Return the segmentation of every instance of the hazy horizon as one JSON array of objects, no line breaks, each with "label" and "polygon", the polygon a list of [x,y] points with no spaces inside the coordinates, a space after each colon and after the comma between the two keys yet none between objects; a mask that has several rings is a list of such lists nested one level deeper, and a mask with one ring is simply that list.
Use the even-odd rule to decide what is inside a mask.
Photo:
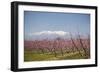
[{"label": "hazy horizon", "polygon": [[25,11],[24,14],[24,26],[25,24],[24,28],[25,26],[24,30],[25,36],[24,36],[25,38],[23,39],[27,40],[44,39],[54,39],[59,37],[60,38],[66,39],[70,38],[70,33],[72,34],[73,38],[76,38],[77,37],[77,33],[78,34],[85,38],[86,37],[89,35],[90,35],[90,15],[88,14],[72,13],[65,13],[49,12],[39,12],[29,11]]}]

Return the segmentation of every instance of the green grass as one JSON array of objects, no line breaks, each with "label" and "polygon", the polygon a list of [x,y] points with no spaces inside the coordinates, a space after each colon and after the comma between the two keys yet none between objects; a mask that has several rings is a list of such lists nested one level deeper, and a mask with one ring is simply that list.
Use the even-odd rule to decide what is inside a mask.
[{"label": "green grass", "polygon": [[[65,60],[78,59],[86,59],[85,55],[84,57],[84,52],[82,51],[81,50],[82,56],[78,53],[80,52],[77,52],[77,51],[73,53],[74,52],[68,53],[64,53],[63,57],[62,54],[58,52],[56,58],[54,54],[50,52],[46,52],[43,54],[44,53],[39,53],[35,51],[26,51],[25,49],[24,54],[24,60],[25,62],[32,61],[44,61],[57,60]],[[89,58],[88,56],[87,58]]]}]

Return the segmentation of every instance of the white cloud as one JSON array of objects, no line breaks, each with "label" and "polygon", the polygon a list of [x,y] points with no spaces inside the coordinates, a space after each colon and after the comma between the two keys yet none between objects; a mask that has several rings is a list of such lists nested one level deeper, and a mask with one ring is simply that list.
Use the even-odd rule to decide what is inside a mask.
[{"label": "white cloud", "polygon": [[64,36],[68,34],[69,34],[69,32],[59,31],[40,31],[42,32],[37,32],[30,34],[33,35],[53,35]]}]

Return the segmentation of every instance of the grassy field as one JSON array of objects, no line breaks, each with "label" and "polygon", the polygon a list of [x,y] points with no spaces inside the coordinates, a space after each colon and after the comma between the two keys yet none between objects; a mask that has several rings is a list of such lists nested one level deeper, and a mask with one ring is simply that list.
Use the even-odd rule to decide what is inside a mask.
[{"label": "grassy field", "polygon": [[65,60],[78,59],[86,59],[90,57],[86,57],[84,54],[84,51],[80,51],[82,55],[78,54],[80,53],[76,51],[76,52],[65,53],[62,55],[61,53],[57,52],[57,56],[55,58],[55,55],[53,53],[49,52],[42,53],[38,53],[35,51],[29,51],[25,50],[24,55],[24,60],[25,62],[36,61],[44,61],[57,60]]}]

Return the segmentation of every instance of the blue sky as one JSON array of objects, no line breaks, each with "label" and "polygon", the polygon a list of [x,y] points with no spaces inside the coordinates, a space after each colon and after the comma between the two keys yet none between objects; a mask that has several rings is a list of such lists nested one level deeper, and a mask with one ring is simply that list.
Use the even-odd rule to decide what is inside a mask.
[{"label": "blue sky", "polygon": [[[24,27],[25,39],[31,39],[35,38],[42,37],[42,38],[46,36],[51,37],[52,36],[56,36],[60,35],[61,32],[65,38],[64,34],[66,34],[70,32],[70,33],[74,35],[78,33],[79,31],[80,35],[86,35],[90,33],[90,15],[88,14],[72,13],[66,13],[50,12],[39,12],[29,11],[25,11],[24,14]],[[49,32],[49,36],[48,35]],[[44,34],[45,36],[43,36]]]}]

